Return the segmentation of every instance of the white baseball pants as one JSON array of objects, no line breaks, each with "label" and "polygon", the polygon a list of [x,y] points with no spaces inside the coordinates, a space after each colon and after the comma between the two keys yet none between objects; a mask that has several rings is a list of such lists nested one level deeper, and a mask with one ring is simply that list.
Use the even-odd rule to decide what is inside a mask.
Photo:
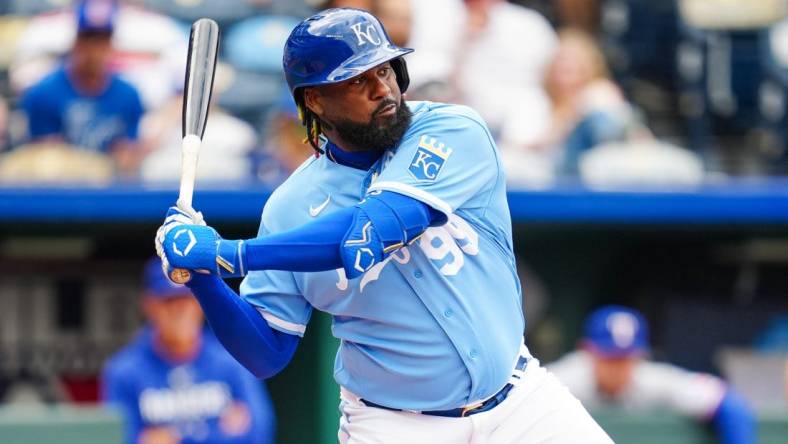
[{"label": "white baseball pants", "polygon": [[359,401],[359,397],[342,388],[340,407],[341,415],[338,435],[340,444],[482,444],[512,444],[516,443],[539,444],[607,444],[613,442],[592,418],[581,404],[558,379],[539,365],[539,361],[533,358],[529,362],[522,378],[514,382],[514,387],[503,402],[491,410],[462,418],[451,418],[382,409],[367,406]]}]

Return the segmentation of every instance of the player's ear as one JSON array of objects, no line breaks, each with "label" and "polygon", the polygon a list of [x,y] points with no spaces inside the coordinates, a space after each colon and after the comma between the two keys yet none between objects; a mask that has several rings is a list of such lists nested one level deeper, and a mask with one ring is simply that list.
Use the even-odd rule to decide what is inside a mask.
[{"label": "player's ear", "polygon": [[316,88],[306,88],[304,91],[304,103],[307,108],[318,116],[322,116],[324,111],[321,101],[321,96],[319,92]]}]

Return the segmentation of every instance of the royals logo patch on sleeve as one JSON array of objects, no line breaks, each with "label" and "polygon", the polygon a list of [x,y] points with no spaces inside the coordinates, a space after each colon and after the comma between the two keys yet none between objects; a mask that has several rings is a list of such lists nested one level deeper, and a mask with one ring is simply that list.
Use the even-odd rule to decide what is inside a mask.
[{"label": "royals logo patch on sleeve", "polygon": [[446,147],[444,143],[440,142],[433,138],[423,134],[420,138],[417,150],[410,164],[409,169],[410,174],[419,180],[428,181],[435,181],[437,178],[446,161],[453,152],[452,148]]}]

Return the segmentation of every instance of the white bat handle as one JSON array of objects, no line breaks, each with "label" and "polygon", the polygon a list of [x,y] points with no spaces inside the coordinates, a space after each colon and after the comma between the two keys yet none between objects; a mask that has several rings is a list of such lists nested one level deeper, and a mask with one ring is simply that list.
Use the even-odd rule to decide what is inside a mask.
[{"label": "white bat handle", "polygon": [[183,138],[182,147],[182,163],[179,195],[178,203],[183,209],[191,208],[199,153],[201,145],[201,140],[196,134],[188,134]]}]

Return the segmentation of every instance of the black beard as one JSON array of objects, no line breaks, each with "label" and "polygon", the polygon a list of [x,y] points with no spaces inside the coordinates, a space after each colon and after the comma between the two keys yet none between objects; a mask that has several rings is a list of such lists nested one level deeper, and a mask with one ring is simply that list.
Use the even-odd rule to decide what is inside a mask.
[{"label": "black beard", "polygon": [[376,123],[376,114],[382,109],[391,104],[397,104],[392,100],[381,103],[368,123],[359,123],[345,119],[335,119],[331,124],[343,141],[349,143],[350,147],[341,147],[349,150],[382,152],[397,145],[411,123],[412,114],[405,101],[401,101],[392,120],[382,124]]}]

